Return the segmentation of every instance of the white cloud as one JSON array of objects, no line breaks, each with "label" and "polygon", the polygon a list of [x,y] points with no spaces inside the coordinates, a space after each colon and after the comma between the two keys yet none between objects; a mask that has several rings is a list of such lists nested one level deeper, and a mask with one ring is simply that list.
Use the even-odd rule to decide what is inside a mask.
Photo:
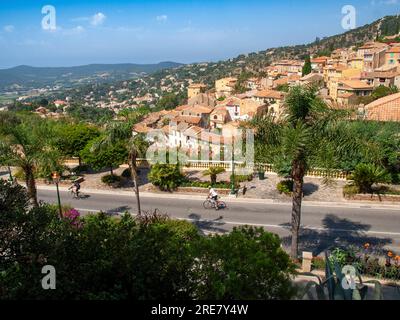
[{"label": "white cloud", "polygon": [[159,15],[161,16],[157,16],[156,19],[156,20],[160,22],[164,22],[167,21],[168,17],[167,15]]},{"label": "white cloud", "polygon": [[399,0],[372,0],[371,3],[371,5],[375,6],[376,5],[394,5],[399,4]]},{"label": "white cloud", "polygon": [[75,35],[83,33],[85,30],[85,28],[79,25],[80,26],[73,27],[75,28],[68,29],[64,29],[63,32],[64,35]]},{"label": "white cloud", "polygon": [[106,19],[106,15],[100,12],[98,13],[97,13],[91,17],[90,22],[92,26],[98,26],[103,24]]},{"label": "white cloud", "polygon": [[12,25],[7,25],[3,27],[3,30],[6,32],[10,33],[14,31],[15,29],[16,28]]}]

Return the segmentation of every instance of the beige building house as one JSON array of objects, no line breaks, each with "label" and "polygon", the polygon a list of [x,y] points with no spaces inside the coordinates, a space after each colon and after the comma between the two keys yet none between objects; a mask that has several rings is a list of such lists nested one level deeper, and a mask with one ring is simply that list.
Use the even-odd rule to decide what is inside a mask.
[{"label": "beige building house", "polygon": [[229,113],[226,107],[222,106],[215,108],[210,115],[210,127],[213,129],[222,129],[223,126],[227,123],[231,121],[231,118]]},{"label": "beige building house", "polygon": [[268,104],[282,103],[285,97],[283,92],[272,90],[264,89],[266,90],[263,90],[257,91],[255,95],[253,96],[253,100],[259,103],[260,105],[264,104]]},{"label": "beige building house", "polygon": [[303,66],[304,65],[304,61],[294,60],[282,60],[278,62],[277,62],[273,65],[277,71],[278,73],[283,74],[291,75],[292,74],[296,74],[301,75]]},{"label": "beige building house", "polygon": [[329,94],[333,99],[337,99],[337,92],[340,79],[341,80],[346,80],[359,79],[361,75],[361,70],[357,69],[351,69],[344,65],[338,65],[334,66],[327,66],[324,70],[324,80],[328,89]]},{"label": "beige building house", "polygon": [[373,85],[374,87],[378,87],[382,85],[387,87],[394,86],[399,86],[400,84],[400,72],[396,71],[374,71],[376,72],[371,72],[363,73],[359,79],[363,80],[369,84]]},{"label": "beige building house", "polygon": [[188,88],[188,99],[191,99],[197,96],[202,93],[205,93],[207,87],[206,86],[206,85],[198,83],[192,83]]},{"label": "beige building house", "polygon": [[385,44],[376,42],[368,42],[360,47],[357,51],[357,56],[363,59],[364,66],[362,71],[371,72],[378,68],[384,66],[386,61],[385,59],[386,55],[386,51],[388,50],[389,46]]},{"label": "beige building house", "polygon": [[223,97],[228,97],[232,95],[234,91],[234,88],[237,82],[237,78],[233,77],[226,77],[228,78],[224,78],[217,80],[216,79],[215,85],[216,97],[217,99]]},{"label": "beige building house", "polygon": [[358,80],[339,80],[338,83],[336,99],[339,95],[343,96],[343,94],[353,94],[358,97],[367,96],[371,94],[373,90],[374,87],[362,81]]}]

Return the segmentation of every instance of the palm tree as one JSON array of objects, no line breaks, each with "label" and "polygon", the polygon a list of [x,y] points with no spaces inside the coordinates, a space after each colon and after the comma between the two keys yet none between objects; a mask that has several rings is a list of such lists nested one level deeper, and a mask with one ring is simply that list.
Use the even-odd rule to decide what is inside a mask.
[{"label": "palm tree", "polygon": [[117,143],[122,141],[125,143],[128,153],[128,162],[134,184],[134,188],[136,197],[138,214],[141,214],[141,208],[139,190],[139,180],[137,164],[137,158],[143,156],[147,152],[148,144],[143,135],[140,134],[135,136],[132,135],[132,122],[130,121],[128,122],[112,122],[107,126],[106,131],[104,138],[100,140],[100,142],[93,147],[93,151],[107,145],[113,145]]},{"label": "palm tree", "polygon": [[46,169],[51,172],[51,169],[58,167],[60,156],[56,149],[53,146],[51,142],[52,136],[50,127],[47,122],[33,116],[16,116],[5,113],[0,115],[0,151],[7,164],[19,167],[23,170],[28,194],[30,201],[33,206],[38,206],[36,182],[35,175],[39,169]]},{"label": "palm tree", "polygon": [[202,173],[204,174],[202,175],[206,176],[210,176],[211,184],[211,185],[215,185],[217,182],[217,175],[222,173],[225,172],[225,169],[221,167],[211,167]]},{"label": "palm tree", "polygon": [[301,212],[303,193],[304,177],[308,169],[317,161],[326,163],[327,169],[335,164],[335,159],[339,158],[341,150],[356,150],[355,141],[338,130],[337,123],[348,116],[347,112],[330,109],[318,96],[315,88],[296,86],[291,89],[285,101],[284,108],[284,118],[277,120],[270,116],[265,116],[261,118],[256,118],[253,122],[258,140],[256,147],[259,153],[266,155],[275,164],[290,163],[290,176],[293,181],[291,224],[292,241],[291,246],[291,257],[294,259],[298,258],[298,241],[301,222]]}]

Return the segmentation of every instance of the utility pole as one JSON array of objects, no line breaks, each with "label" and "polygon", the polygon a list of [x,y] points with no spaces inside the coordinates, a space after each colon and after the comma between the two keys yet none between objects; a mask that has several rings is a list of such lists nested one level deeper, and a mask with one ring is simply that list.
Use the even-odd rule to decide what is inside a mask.
[{"label": "utility pole", "polygon": [[12,174],[12,172],[10,166],[8,166],[9,178],[10,182],[13,183],[14,181]]},{"label": "utility pole", "polygon": [[60,197],[59,188],[60,175],[56,172],[55,171],[52,175],[52,178],[56,185],[57,195],[58,201],[58,205],[60,218],[62,218],[62,210]]},{"label": "utility pole", "polygon": [[235,196],[236,195],[235,184],[235,164],[234,147],[234,137],[232,134],[232,153],[231,166],[232,170],[231,179],[231,190],[230,194],[231,196]]}]

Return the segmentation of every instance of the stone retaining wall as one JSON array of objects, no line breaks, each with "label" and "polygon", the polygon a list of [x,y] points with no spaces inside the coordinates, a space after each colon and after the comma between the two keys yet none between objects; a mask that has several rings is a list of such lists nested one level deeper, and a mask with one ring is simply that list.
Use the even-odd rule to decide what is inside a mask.
[{"label": "stone retaining wall", "polygon": [[355,195],[350,196],[346,196],[344,197],[348,200],[363,201],[367,201],[386,202],[400,202],[400,195],[391,195],[365,194],[357,194]]}]

